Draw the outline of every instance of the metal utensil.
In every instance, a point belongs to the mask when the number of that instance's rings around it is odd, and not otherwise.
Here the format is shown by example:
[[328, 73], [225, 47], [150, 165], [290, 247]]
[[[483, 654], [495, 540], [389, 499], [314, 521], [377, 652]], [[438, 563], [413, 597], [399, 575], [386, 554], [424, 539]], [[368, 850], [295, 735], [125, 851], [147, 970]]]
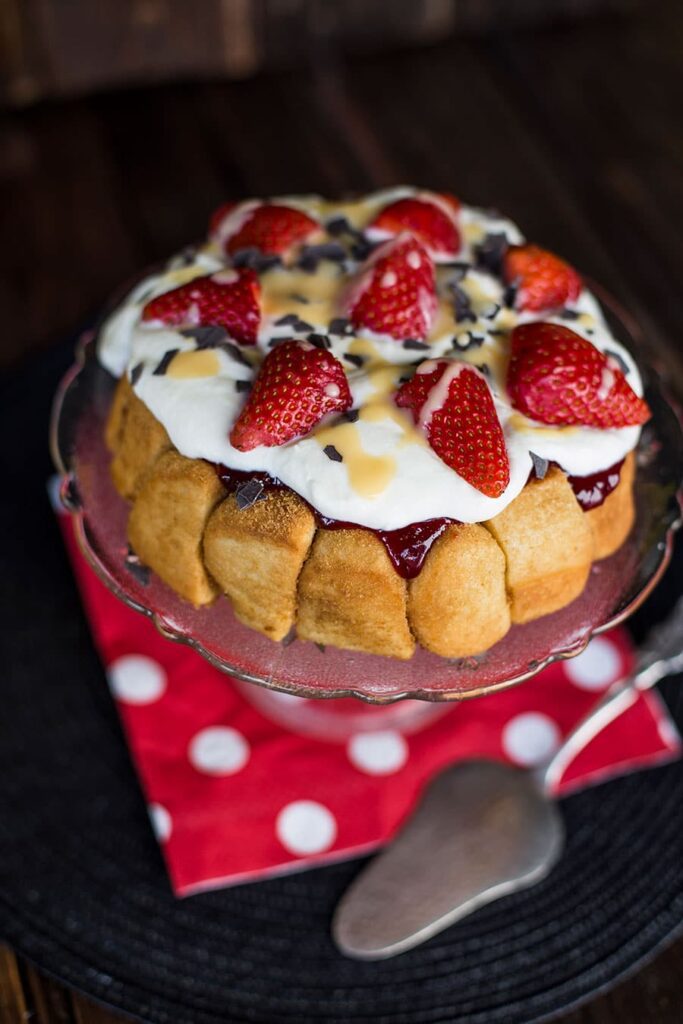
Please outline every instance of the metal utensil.
[[635, 672], [611, 686], [594, 708], [574, 727], [548, 762], [533, 771], [522, 771], [497, 762], [469, 761], [445, 769], [427, 788], [418, 807], [394, 841], [360, 873], [337, 906], [331, 931], [338, 948], [347, 956], [366, 960], [385, 959], [414, 947], [488, 902], [534, 884], [546, 876], [561, 854], [564, 843], [564, 827], [553, 795], [567, 766], [592, 739], [636, 701], [639, 693], [654, 686], [660, 679], [683, 670], [683, 597], [667, 620], [651, 632], [639, 654]]

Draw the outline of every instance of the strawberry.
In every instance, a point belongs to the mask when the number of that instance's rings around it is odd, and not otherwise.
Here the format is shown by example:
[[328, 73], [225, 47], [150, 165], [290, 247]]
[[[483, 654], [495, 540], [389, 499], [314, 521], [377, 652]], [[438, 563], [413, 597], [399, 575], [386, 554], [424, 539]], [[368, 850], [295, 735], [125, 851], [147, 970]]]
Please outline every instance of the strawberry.
[[507, 389], [513, 407], [530, 418], [544, 424], [589, 426], [603, 429], [618, 428], [642, 424], [650, 418], [648, 404], [634, 392], [615, 359], [606, 356], [588, 341], [567, 327], [551, 323], [535, 322], [516, 327], [511, 334], [511, 356], [507, 373]]
[[233, 233], [222, 239], [226, 252], [232, 254], [245, 249], [254, 248], [267, 255], [285, 255], [296, 245], [305, 241], [320, 228], [319, 224], [301, 210], [278, 204], [260, 204], [247, 211], [245, 219]]
[[355, 329], [365, 328], [381, 334], [386, 334], [399, 341], [409, 339], [424, 340], [432, 325], [437, 307], [434, 266], [426, 250], [418, 240], [406, 232], [378, 247], [367, 261], [356, 286], [352, 288], [347, 301], [348, 315]]
[[218, 234], [222, 223], [233, 210], [239, 205], [239, 201], [226, 201], [214, 210], [209, 219], [209, 236], [212, 237]]
[[395, 396], [396, 405], [411, 411], [415, 422], [423, 429], [432, 448], [442, 460], [472, 486], [491, 498], [497, 498], [505, 491], [510, 479], [510, 466], [504, 437], [489, 387], [481, 371], [465, 363], [442, 359], [423, 362], [411, 380], [401, 385]]
[[278, 446], [306, 434], [328, 413], [345, 411], [352, 405], [352, 399], [343, 367], [329, 350], [317, 348], [309, 342], [290, 339], [280, 344], [268, 353], [259, 370], [248, 398], [230, 433], [230, 441], [237, 450], [249, 451], [259, 446]]
[[547, 309], [557, 308], [577, 299], [582, 289], [582, 281], [577, 272], [567, 263], [554, 254], [535, 245], [509, 246], [503, 258], [503, 276], [506, 283], [518, 286], [515, 303], [517, 309], [535, 312]]
[[461, 248], [460, 236], [450, 211], [450, 202], [446, 199], [440, 204], [435, 196], [435, 202], [422, 198], [405, 198], [392, 203], [384, 208], [369, 226], [366, 232], [370, 238], [384, 238], [388, 235], [394, 236], [404, 231], [410, 232], [426, 247], [431, 257], [436, 260], [452, 259]]
[[260, 320], [260, 309], [259, 305], [260, 287], [257, 275], [250, 269], [220, 271], [212, 275], [200, 277], [150, 300], [145, 306], [142, 313], [142, 321], [159, 321], [170, 326], [216, 326], [224, 328], [233, 339], [247, 345], [256, 344]]
[[459, 214], [462, 205], [460, 200], [454, 194], [446, 192], [436, 194], [440, 200], [448, 206], [454, 214]]

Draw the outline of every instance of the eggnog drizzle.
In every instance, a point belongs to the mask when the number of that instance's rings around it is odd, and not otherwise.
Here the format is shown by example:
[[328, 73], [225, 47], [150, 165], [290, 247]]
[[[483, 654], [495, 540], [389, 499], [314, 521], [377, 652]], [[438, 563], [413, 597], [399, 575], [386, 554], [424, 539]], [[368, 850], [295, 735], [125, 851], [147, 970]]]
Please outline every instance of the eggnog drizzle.
[[[338, 265], [329, 261], [321, 261], [314, 273], [297, 270], [271, 269], [261, 276], [261, 302], [263, 313], [273, 319], [293, 313], [305, 321], [312, 321], [314, 325], [327, 324], [338, 314], [338, 300], [345, 278]], [[308, 300], [302, 302], [300, 297]]]
[[166, 371], [166, 376], [175, 379], [203, 378], [215, 376], [220, 372], [220, 361], [217, 353], [212, 349], [184, 351], [177, 353], [170, 362]]

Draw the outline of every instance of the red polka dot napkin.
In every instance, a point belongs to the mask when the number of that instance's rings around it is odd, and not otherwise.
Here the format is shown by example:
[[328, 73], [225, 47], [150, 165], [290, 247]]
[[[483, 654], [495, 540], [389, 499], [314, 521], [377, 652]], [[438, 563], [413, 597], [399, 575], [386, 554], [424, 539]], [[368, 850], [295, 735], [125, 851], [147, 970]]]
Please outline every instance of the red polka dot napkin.
[[[485, 757], [530, 767], [545, 760], [563, 736], [612, 682], [629, 670], [633, 657], [627, 634], [622, 629], [595, 639], [580, 657], [553, 666], [518, 688], [448, 708], [420, 705], [428, 717], [407, 730], [406, 707], [370, 708], [360, 702], [305, 701], [295, 697], [266, 695], [257, 687], [235, 683], [188, 648], [162, 639], [148, 619], [122, 605], [98, 580], [77, 548], [68, 516], [59, 517], [94, 638], [101, 654], [174, 891], [179, 895], [254, 879], [365, 852], [389, 840], [412, 809], [425, 783], [443, 767], [462, 758]], [[656, 693], [647, 693], [609, 727], [568, 767], [559, 787], [562, 792], [679, 756], [680, 736]]]

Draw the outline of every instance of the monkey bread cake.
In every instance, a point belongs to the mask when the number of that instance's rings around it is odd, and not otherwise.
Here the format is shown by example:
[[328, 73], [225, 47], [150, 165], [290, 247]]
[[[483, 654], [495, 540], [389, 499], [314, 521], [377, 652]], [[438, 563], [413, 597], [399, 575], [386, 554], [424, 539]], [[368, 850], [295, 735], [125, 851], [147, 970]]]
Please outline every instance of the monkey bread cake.
[[634, 358], [614, 338], [593, 295], [572, 267], [555, 255], [524, 240], [516, 226], [499, 214], [463, 205], [454, 196], [404, 187], [337, 204], [312, 196], [227, 203], [212, 216], [207, 241], [174, 257], [164, 269], [140, 282], [106, 320], [99, 334], [98, 358], [119, 380], [105, 430], [115, 488], [130, 504], [127, 538], [136, 556], [185, 600], [199, 606], [227, 598], [237, 619], [275, 641], [292, 638], [408, 660], [418, 645], [449, 659], [479, 654], [498, 642], [510, 628], [559, 610], [581, 595], [594, 561], [610, 556], [624, 542], [633, 524], [634, 450], [649, 414]]

